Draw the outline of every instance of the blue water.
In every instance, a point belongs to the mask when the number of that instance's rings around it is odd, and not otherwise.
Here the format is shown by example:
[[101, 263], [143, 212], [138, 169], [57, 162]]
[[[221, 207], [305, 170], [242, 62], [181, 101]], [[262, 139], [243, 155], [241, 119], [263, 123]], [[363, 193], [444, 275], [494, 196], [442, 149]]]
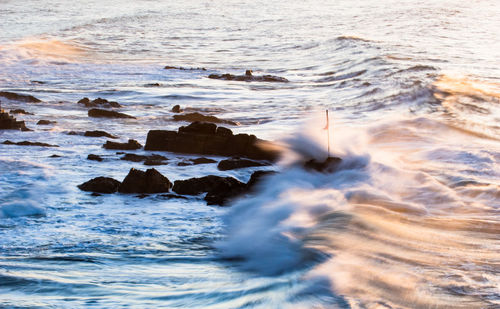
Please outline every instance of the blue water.
[[[17, 115], [33, 132], [0, 131], [0, 142], [29, 140], [57, 144], [59, 148], [24, 147], [0, 144], [0, 307], [15, 308], [493, 308], [500, 307], [500, 127], [499, 4], [495, 1], [337, 1], [325, 4], [321, 1], [289, 1], [281, 3], [233, 1], [76, 1], [0, 1], [0, 90], [35, 95], [43, 103], [24, 103], [0, 98], [4, 110], [21, 108], [35, 115]], [[132, 138], [144, 144], [149, 129], [175, 129], [188, 123], [172, 121], [171, 107], [178, 104], [187, 111], [196, 111], [239, 122], [231, 130], [278, 142], [285, 150], [283, 161], [267, 169], [279, 171], [250, 196], [231, 202], [229, 207], [207, 206], [201, 196], [172, 200], [161, 196], [107, 195], [94, 197], [76, 186], [98, 175], [123, 180], [131, 167], [146, 170], [143, 164], [119, 160], [119, 153], [101, 148], [106, 139], [66, 134], [71, 131], [102, 130], [120, 137], [120, 142]], [[246, 182], [255, 168], [221, 172], [212, 164], [180, 167], [176, 164], [194, 156], [163, 152], [170, 164], [155, 167], [172, 181], [211, 174], [232, 176]], [[343, 165], [333, 174], [321, 174], [304, 170], [293, 163], [310, 156], [327, 156], [324, 110], [330, 110], [330, 141], [332, 153], [343, 158]], [[135, 116], [135, 120], [98, 120], [87, 117], [87, 109], [76, 103], [82, 97], [110, 99], [124, 105], [119, 111]], [[288, 83], [240, 82], [208, 79], [208, 74], [242, 74], [249, 68], [256, 74], [271, 74], [288, 78]], [[56, 120], [56, 125], [36, 126], [39, 119]], [[89, 153], [102, 155], [104, 162], [86, 160]], [[164, 70], [165, 66], [191, 68], [195, 70]]]

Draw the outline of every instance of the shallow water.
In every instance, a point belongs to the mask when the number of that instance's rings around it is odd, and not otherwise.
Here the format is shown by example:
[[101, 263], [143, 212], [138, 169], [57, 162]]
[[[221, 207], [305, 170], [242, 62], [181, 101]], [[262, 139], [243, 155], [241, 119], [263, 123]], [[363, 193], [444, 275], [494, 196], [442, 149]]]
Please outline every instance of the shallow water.
[[[233, 1], [135, 1], [79, 2], [29, 1], [0, 1], [0, 90], [36, 95], [43, 103], [21, 103], [0, 98], [4, 109], [22, 108], [35, 115], [18, 115], [34, 132], [0, 131], [0, 140], [47, 142], [61, 147], [47, 148], [0, 145], [0, 307], [33, 308], [117, 307], [156, 308], [493, 308], [500, 306], [500, 75], [499, 4], [495, 1], [339, 1], [328, 4], [318, 1], [276, 3]], [[118, 194], [95, 197], [75, 187], [91, 178], [104, 175], [122, 180], [132, 166], [144, 170], [145, 165], [119, 160], [117, 153], [100, 148], [106, 139], [69, 135], [68, 131], [104, 130], [125, 140], [132, 137], [143, 144], [150, 129], [174, 129], [187, 123], [172, 121], [171, 108], [175, 105], [241, 123], [230, 129], [287, 144], [286, 156], [274, 169], [281, 172], [262, 184], [259, 192], [231, 204], [229, 208], [207, 206], [201, 197], [182, 200], [152, 195], [144, 198]], [[171, 180], [214, 174], [232, 176], [246, 182], [255, 168], [221, 172], [214, 164], [180, 167], [175, 164], [190, 156], [166, 153], [170, 163], [156, 168]], [[308, 156], [327, 156], [324, 109], [330, 109], [331, 152], [344, 158], [340, 169], [330, 175], [306, 171], [292, 163]], [[87, 117], [87, 109], [75, 103], [83, 97], [110, 99], [125, 105], [120, 111], [136, 116], [137, 120], [97, 120]], [[208, 74], [241, 74], [246, 70], [288, 78], [288, 83], [237, 82], [207, 79]], [[89, 152], [105, 157], [104, 163], [85, 160]], [[39, 119], [57, 120], [53, 126], [36, 126]], [[167, 65], [195, 70], [164, 70]]]

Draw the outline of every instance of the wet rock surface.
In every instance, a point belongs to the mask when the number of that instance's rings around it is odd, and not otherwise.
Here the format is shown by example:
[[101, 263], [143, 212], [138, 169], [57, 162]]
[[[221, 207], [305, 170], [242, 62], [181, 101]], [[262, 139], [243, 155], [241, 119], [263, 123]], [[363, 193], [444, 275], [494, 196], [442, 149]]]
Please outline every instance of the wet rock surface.
[[111, 118], [132, 119], [136, 119], [136, 117], [130, 116], [130, 115], [114, 111], [107, 110], [101, 109], [97, 109], [93, 108], [88, 111], [88, 115], [89, 117], [100, 118]]
[[168, 192], [172, 186], [171, 182], [154, 168], [143, 171], [132, 168], [121, 184], [118, 190], [121, 193], [159, 193]]
[[158, 130], [152, 130], [148, 132], [145, 148], [145, 150], [152, 150], [167, 151], [179, 153], [184, 153], [208, 155], [233, 156], [244, 157], [257, 160], [262, 160], [275, 161], [279, 156], [279, 152], [262, 149], [257, 145], [265, 141], [257, 139], [254, 135], [242, 134], [233, 135], [230, 129], [218, 127], [214, 124], [210, 123], [194, 122], [188, 126], [179, 128], [178, 132], [174, 131]]
[[24, 121], [19, 121], [8, 113], [3, 111], [5, 110], [0, 108], [0, 130], [15, 130], [28, 131], [32, 131], [26, 127]]
[[9, 140], [7, 140], [2, 143], [2, 144], [9, 145], [27, 146], [31, 146], [50, 147], [60, 147], [57, 145], [53, 145], [45, 143], [37, 142], [24, 141], [20, 142], [13, 142]]
[[307, 161], [303, 164], [304, 168], [311, 170], [314, 170], [320, 172], [333, 172], [341, 162], [342, 160], [341, 158], [335, 157], [329, 157], [323, 161], [319, 161], [312, 159], [308, 161]]
[[225, 74], [211, 74], [207, 77], [213, 79], [236, 81], [243, 81], [250, 82], [254, 81], [263, 82], [280, 82], [285, 83], [289, 81], [285, 78], [281, 77], [272, 75], [253, 75], [253, 72], [251, 70], [247, 70], [244, 75], [235, 75], [227, 73]]
[[9, 111], [11, 112], [9, 113], [14, 114], [18, 114], [31, 115], [35, 115], [32, 113], [28, 112], [23, 109], [14, 109]]
[[85, 97], [77, 102], [78, 104], [82, 104], [86, 107], [111, 107], [118, 108], [122, 106], [117, 102], [111, 101], [105, 100], [107, 99], [98, 98], [94, 100], [90, 100], [89, 98]]
[[175, 70], [192, 71], [196, 70], [201, 71], [206, 71], [206, 68], [201, 67], [193, 68], [188, 68], [172, 66], [165, 66], [164, 69], [167, 70]]
[[130, 153], [127, 153], [119, 159], [123, 160], [135, 162], [145, 162], [149, 160], [152, 161], [165, 161], [169, 159], [165, 157], [164, 156], [155, 154], [151, 155], [139, 155]]
[[217, 166], [218, 169], [222, 171], [238, 169], [249, 167], [261, 166], [265, 166], [270, 165], [270, 163], [246, 159], [236, 158], [233, 158], [229, 159], [221, 160]]
[[86, 191], [98, 193], [105, 193], [109, 194], [117, 191], [121, 183], [117, 180], [107, 177], [98, 177], [90, 180], [82, 184], [78, 185], [78, 188], [83, 191]]
[[37, 123], [37, 125], [48, 125], [55, 124], [58, 122], [54, 121], [47, 120], [41, 119], [43, 120], [39, 120]]
[[0, 91], [0, 97], [3, 97], [7, 99], [17, 101], [31, 103], [37, 103], [42, 102], [42, 101], [35, 97], [30, 95], [19, 94], [11, 92], [4, 91]]
[[221, 119], [214, 116], [206, 115], [197, 112], [193, 112], [193, 113], [182, 114], [176, 115], [173, 116], [173, 120], [177, 121], [181, 121], [196, 122], [194, 121], [202, 122], [206, 122], [219, 124], [238, 125], [240, 125], [238, 123], [233, 121]]
[[122, 150], [136, 150], [142, 148], [141, 144], [135, 140], [131, 139], [129, 139], [127, 143], [123, 143], [108, 141], [103, 145], [103, 148], [107, 149]]
[[119, 138], [115, 136], [108, 133], [104, 131], [96, 130], [92, 131], [86, 131], [83, 135], [87, 137], [105, 137], [114, 139]]
[[205, 164], [216, 163], [217, 161], [212, 159], [201, 157], [202, 158], [190, 159], [180, 162], [176, 165], [181, 166], [185, 166], [196, 165]]
[[199, 178], [192, 178], [184, 180], [179, 180], [175, 181], [172, 190], [178, 194], [185, 195], [197, 195], [206, 192], [205, 201], [210, 205], [223, 205], [230, 199], [237, 196], [245, 191], [246, 186], [247, 185], [232, 177], [224, 177], [212, 175]]

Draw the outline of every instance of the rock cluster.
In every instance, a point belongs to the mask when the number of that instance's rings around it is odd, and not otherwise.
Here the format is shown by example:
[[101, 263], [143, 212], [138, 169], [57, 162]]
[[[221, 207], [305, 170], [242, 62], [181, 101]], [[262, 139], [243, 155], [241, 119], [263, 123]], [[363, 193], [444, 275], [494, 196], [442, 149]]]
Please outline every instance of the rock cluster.
[[249, 82], [253, 81], [266, 82], [287, 82], [289, 81], [285, 78], [281, 77], [272, 75], [265, 75], [259, 76], [253, 75], [251, 70], [247, 70], [244, 75], [236, 75], [225, 73], [227, 74], [210, 74], [207, 78], [223, 80], [238, 81], [245, 81]]
[[257, 139], [255, 135], [241, 134], [234, 135], [230, 129], [222, 127], [218, 127], [212, 123], [195, 122], [185, 127], [180, 127], [178, 131], [156, 130], [152, 130], [148, 132], [145, 148], [145, 150], [152, 150], [167, 151], [181, 153], [228, 156], [238, 156], [258, 160], [262, 160], [275, 161], [278, 157], [279, 153], [275, 151], [265, 150], [259, 147], [259, 143], [264, 141]]
[[206, 115], [201, 114], [197, 112], [192, 113], [173, 115], [173, 120], [178, 121], [183, 121], [196, 122], [194, 121], [202, 122], [219, 123], [223, 124], [236, 125], [234, 126], [239, 125], [238, 123], [230, 120], [226, 120], [218, 118], [214, 116]]
[[17, 121], [14, 117], [10, 115], [2, 109], [0, 107], [0, 130], [5, 130], [5, 129], [9, 130], [13, 130], [30, 131], [25, 125], [24, 121]]
[[122, 106], [117, 102], [111, 101], [105, 100], [107, 99], [98, 98], [94, 100], [90, 100], [89, 98], [85, 97], [77, 102], [78, 104], [82, 104], [86, 107], [113, 107], [118, 108]]
[[122, 143], [109, 141], [109, 139], [103, 146], [103, 148], [107, 149], [120, 150], [136, 150], [142, 148], [141, 144], [135, 140], [131, 139], [129, 139], [127, 143]]

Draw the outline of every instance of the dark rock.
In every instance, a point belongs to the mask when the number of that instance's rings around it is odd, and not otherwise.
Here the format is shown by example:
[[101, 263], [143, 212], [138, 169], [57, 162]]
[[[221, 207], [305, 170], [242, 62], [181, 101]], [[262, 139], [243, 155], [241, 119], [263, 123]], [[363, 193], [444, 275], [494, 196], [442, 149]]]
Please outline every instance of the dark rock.
[[46, 82], [42, 81], [35, 80], [31, 80], [30, 82], [36, 84], [46, 84]]
[[49, 157], [51, 158], [59, 158], [62, 156], [55, 154], [54, 154]]
[[137, 119], [134, 117], [123, 113], [115, 112], [117, 111], [112, 111], [100, 109], [91, 109], [87, 112], [89, 117], [106, 118], [120, 118]]
[[168, 192], [172, 186], [171, 182], [164, 176], [155, 169], [148, 169], [146, 172], [132, 168], [127, 175], [120, 186], [118, 190], [121, 193], [159, 193]]
[[212, 159], [201, 157], [202, 158], [190, 159], [190, 161], [195, 165], [203, 164], [216, 163], [217, 161]]
[[121, 183], [118, 181], [112, 178], [106, 177], [98, 177], [90, 180], [82, 184], [78, 185], [78, 188], [83, 191], [87, 191], [99, 193], [113, 193], [117, 191]]
[[232, 177], [224, 177], [211, 175], [198, 178], [192, 178], [184, 180], [178, 180], [174, 182], [174, 185], [172, 190], [178, 194], [187, 195], [197, 195], [206, 192], [219, 192], [225, 186], [229, 188], [244, 187], [245, 185], [236, 179]]
[[219, 123], [233, 125], [239, 125], [238, 123], [233, 121], [221, 119], [214, 116], [209, 116], [201, 114], [197, 112], [193, 112], [195, 113], [182, 114], [173, 116], [173, 120], [178, 121], [187, 121], [191, 122], [196, 121], [202, 122]]
[[32, 131], [26, 127], [24, 121], [18, 121], [12, 116], [11, 115], [0, 108], [0, 130], [15, 130], [28, 131]]
[[208, 77], [212, 79], [226, 80], [235, 81], [245, 81], [249, 82], [253, 81], [268, 82], [287, 82], [289, 81], [285, 78], [277, 76], [270, 75], [266, 75], [258, 76], [253, 75], [251, 70], [246, 70], [245, 75], [221, 74], [210, 74]]
[[218, 165], [217, 168], [222, 171], [237, 169], [249, 167], [262, 166], [271, 165], [268, 163], [262, 162], [246, 159], [234, 158], [230, 158], [232, 159], [221, 160]]
[[165, 157], [160, 155], [152, 154], [154, 155], [145, 156], [147, 155], [140, 155], [129, 153], [127, 153], [122, 157], [119, 159], [129, 161], [135, 162], [139, 162], [149, 160], [169, 160]]
[[101, 196], [103, 195], [101, 194], [96, 192], [92, 192], [91, 195], [92, 196], [96, 197]]
[[154, 159], [146, 159], [143, 164], [149, 166], [167, 165], [168, 165], [168, 162], [162, 161], [164, 160]]
[[98, 98], [92, 101], [88, 98], [86, 97], [78, 101], [78, 104], [82, 104], [86, 107], [115, 107], [117, 108], [122, 106], [117, 102], [111, 101], [105, 100], [107, 99]]
[[231, 177], [225, 177], [223, 181], [218, 182], [210, 191], [208, 191], [204, 199], [208, 205], [219, 205], [223, 206], [231, 199], [242, 194], [246, 191], [246, 184], [242, 183], [236, 179]]
[[149, 83], [144, 85], [146, 87], [157, 87], [161, 86], [160, 83]]
[[167, 199], [189, 199], [186, 197], [181, 195], [173, 194], [162, 194], [157, 196], [160, 197]]
[[39, 120], [37, 123], [37, 125], [48, 125], [58, 123], [55, 121], [46, 120], [42, 119], [43, 120]]
[[279, 156], [279, 151], [263, 149], [257, 144], [270, 143], [256, 138], [254, 135], [243, 134], [231, 135], [215, 134], [218, 128], [213, 124], [206, 124], [195, 122], [188, 126], [179, 128], [179, 132], [160, 130], [149, 130], [146, 142], [145, 150], [154, 150], [206, 155], [235, 156], [244, 157], [257, 160], [262, 160], [275, 161]]
[[103, 160], [103, 158], [97, 155], [93, 154], [89, 154], [87, 157], [88, 160], [92, 160], [100, 162], [104, 161]]
[[335, 157], [329, 157], [324, 161], [319, 161], [312, 159], [308, 161], [307, 161], [303, 164], [304, 168], [321, 172], [331, 172], [335, 170], [338, 165], [342, 160], [341, 158]]
[[187, 68], [181, 67], [169, 66], [165, 66], [164, 69], [169, 70], [190, 70], [188, 71], [197, 70], [206, 71], [206, 68], [201, 67], [200, 69], [200, 67], [196, 68]]
[[136, 150], [142, 148], [142, 145], [135, 140], [131, 139], [129, 139], [127, 143], [123, 143], [108, 141], [103, 145], [103, 148], [107, 149], [122, 150]]
[[247, 190], [253, 190], [255, 186], [265, 178], [269, 176], [278, 173], [274, 171], [255, 171], [251, 176], [248, 182], [247, 183]]
[[171, 110], [171, 112], [176, 113], [180, 113], [181, 111], [180, 105], [175, 105]]
[[6, 98], [10, 100], [20, 101], [22, 102], [35, 103], [42, 102], [42, 101], [35, 97], [30, 95], [26, 95], [9, 92], [4, 91], [0, 91], [0, 97], [2, 97]]
[[83, 135], [81, 133], [74, 131], [70, 131], [66, 134], [69, 135]]
[[177, 166], [189, 166], [194, 165], [190, 162], [181, 162], [177, 163]]
[[23, 141], [21, 142], [13, 142], [9, 140], [7, 140], [2, 143], [2, 144], [9, 145], [29, 146], [33, 146], [48, 147], [59, 147], [58, 145], [54, 145], [38, 142]]
[[225, 136], [229, 136], [233, 135], [232, 129], [231, 131], [230, 129], [223, 127], [217, 127], [216, 132], [217, 135]]
[[94, 130], [96, 131], [86, 131], [84, 134], [84, 136], [89, 137], [106, 137], [116, 139], [117, 137], [108, 133], [104, 131]]
[[10, 113], [13, 114], [20, 114], [31, 115], [35, 115], [32, 113], [28, 112], [23, 109], [13, 109], [15, 110], [10, 110]]

